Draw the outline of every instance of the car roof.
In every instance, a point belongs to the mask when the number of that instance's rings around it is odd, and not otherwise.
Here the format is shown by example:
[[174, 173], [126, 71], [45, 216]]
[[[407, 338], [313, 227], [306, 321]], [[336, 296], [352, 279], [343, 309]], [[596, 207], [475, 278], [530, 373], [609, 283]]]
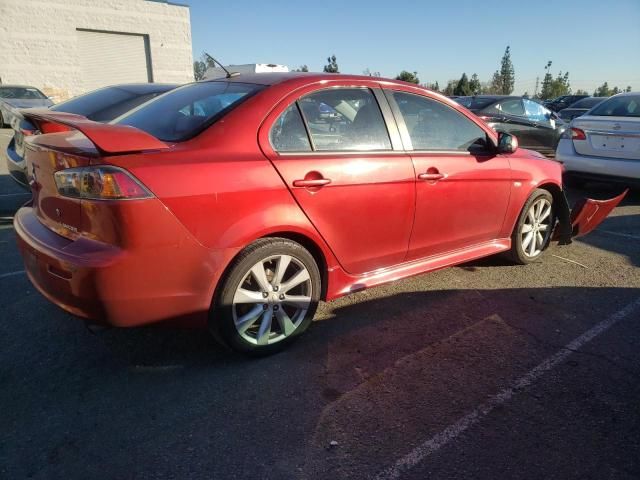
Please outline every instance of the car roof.
[[398, 84], [406, 84], [418, 87], [419, 85], [398, 80], [380, 77], [334, 73], [302, 72], [266, 72], [262, 73], [253, 73], [234, 75], [228, 79], [224, 77], [212, 79], [201, 80], [196, 83], [223, 81], [256, 84], [268, 86], [286, 82], [291, 80], [306, 79], [310, 81], [333, 80], [343, 80], [376, 81], [390, 82]]
[[128, 83], [124, 84], [109, 85], [102, 88], [117, 88], [129, 91], [133, 93], [140, 93], [151, 92], [161, 90], [168, 90], [176, 88], [181, 84], [165, 83]]

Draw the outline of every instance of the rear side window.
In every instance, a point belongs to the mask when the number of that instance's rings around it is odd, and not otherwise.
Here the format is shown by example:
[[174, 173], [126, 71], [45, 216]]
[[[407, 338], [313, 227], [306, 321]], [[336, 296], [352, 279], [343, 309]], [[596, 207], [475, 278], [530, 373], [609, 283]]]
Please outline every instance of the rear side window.
[[270, 141], [275, 151], [284, 152], [306, 152], [311, 151], [311, 147], [303, 121], [297, 106], [295, 103], [285, 110], [271, 128], [270, 135]]
[[169, 142], [177, 142], [186, 140], [198, 134], [227, 113], [244, 100], [256, 93], [264, 87], [260, 85], [220, 81], [222, 82], [210, 82], [194, 83], [178, 88], [135, 109], [116, 119], [114, 123], [124, 125], [130, 125], [146, 132], [161, 140]]
[[393, 96], [400, 110], [409, 134], [414, 150], [455, 151], [465, 151], [475, 153], [480, 153], [487, 150], [488, 144], [486, 133], [480, 127], [464, 116], [450, 107], [439, 102], [422, 96], [400, 92], [392, 92]]
[[391, 143], [383, 117], [376, 99], [370, 89], [362, 88], [339, 88], [319, 91], [303, 97], [298, 101], [312, 139], [314, 151], [364, 151], [391, 150]]
[[488, 111], [518, 116], [524, 116], [525, 112], [522, 103], [520, 99], [507, 99], [499, 102], [492, 106]]
[[600, 116], [611, 116], [634, 117], [640, 117], [640, 95], [625, 95], [617, 97], [613, 97], [594, 107], [589, 113], [589, 115]]
[[533, 121], [542, 122], [548, 121], [551, 117], [551, 111], [544, 107], [538, 103], [527, 99], [523, 99], [524, 104], [527, 118]]

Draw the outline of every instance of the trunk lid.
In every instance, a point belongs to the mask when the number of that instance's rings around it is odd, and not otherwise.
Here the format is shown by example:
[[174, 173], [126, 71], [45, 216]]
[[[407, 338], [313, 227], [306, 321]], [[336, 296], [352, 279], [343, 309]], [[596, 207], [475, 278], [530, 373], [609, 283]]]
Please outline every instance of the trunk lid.
[[582, 116], [574, 119], [572, 127], [584, 130], [586, 140], [573, 140], [575, 151], [582, 155], [634, 160], [640, 160], [640, 119], [631, 119], [627, 117]]

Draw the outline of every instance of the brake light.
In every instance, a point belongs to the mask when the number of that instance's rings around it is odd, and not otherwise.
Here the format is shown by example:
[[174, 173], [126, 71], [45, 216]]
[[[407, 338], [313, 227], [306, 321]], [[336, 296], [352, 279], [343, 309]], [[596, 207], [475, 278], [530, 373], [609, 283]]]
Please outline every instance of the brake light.
[[586, 136], [584, 131], [582, 129], [576, 128], [571, 128], [571, 139], [574, 140], [586, 140]]
[[73, 130], [71, 128], [65, 125], [58, 123], [42, 121], [43, 122], [39, 122], [39, 129], [42, 134], [55, 133], [69, 131]]
[[54, 177], [59, 194], [67, 197], [106, 200], [116, 200], [149, 198], [153, 195], [134, 177], [123, 169], [112, 166], [98, 166], [94, 167], [72, 168], [55, 172]]

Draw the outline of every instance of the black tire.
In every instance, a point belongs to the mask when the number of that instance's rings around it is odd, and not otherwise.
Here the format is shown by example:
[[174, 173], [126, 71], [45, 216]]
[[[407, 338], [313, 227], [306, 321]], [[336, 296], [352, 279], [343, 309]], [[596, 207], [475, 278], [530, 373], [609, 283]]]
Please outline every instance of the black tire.
[[[301, 245], [288, 239], [275, 237], [257, 240], [240, 252], [229, 267], [218, 291], [210, 317], [210, 328], [214, 337], [220, 338], [234, 350], [254, 356], [268, 355], [282, 350], [301, 335], [311, 323], [321, 296], [322, 283], [319, 268], [313, 256]], [[311, 299], [306, 310], [283, 303], [278, 304], [277, 296], [283, 297], [287, 291], [277, 292], [277, 286], [272, 286], [283, 255], [292, 258], [285, 271], [294, 275], [305, 268], [309, 278], [299, 288], [305, 289], [304, 295]], [[255, 342], [259, 341], [261, 326], [264, 319], [262, 312], [258, 314], [258, 318], [242, 335], [236, 327], [236, 319], [248, 313], [247, 310], [263, 308], [271, 313], [273, 322], [267, 335], [271, 343], [259, 345], [253, 341], [253, 331], [257, 329]], [[258, 280], [250, 270], [259, 264], [263, 266], [271, 290], [268, 298], [252, 303], [234, 305], [234, 298], [239, 287], [243, 285], [255, 295], [259, 295], [261, 290]], [[294, 308], [296, 313], [291, 320], [290, 328], [295, 322], [295, 329], [285, 333], [277, 315], [290, 314]], [[279, 313], [273, 309], [282, 309]], [[248, 309], [241, 312], [242, 308]]]
[[[509, 258], [516, 264], [528, 264], [537, 261], [549, 244], [552, 232], [556, 222], [556, 218], [555, 211], [553, 207], [553, 197], [549, 191], [542, 189], [536, 189], [531, 195], [523, 207], [511, 237], [512, 244], [511, 249], [508, 253]], [[547, 230], [545, 230], [542, 243], [541, 248], [535, 250], [534, 254], [525, 253], [525, 247], [531, 244], [523, 245], [523, 228], [525, 228], [525, 223], [530, 221], [528, 219], [529, 212], [532, 206], [541, 199], [546, 199], [551, 207], [551, 210], [548, 216]]]

